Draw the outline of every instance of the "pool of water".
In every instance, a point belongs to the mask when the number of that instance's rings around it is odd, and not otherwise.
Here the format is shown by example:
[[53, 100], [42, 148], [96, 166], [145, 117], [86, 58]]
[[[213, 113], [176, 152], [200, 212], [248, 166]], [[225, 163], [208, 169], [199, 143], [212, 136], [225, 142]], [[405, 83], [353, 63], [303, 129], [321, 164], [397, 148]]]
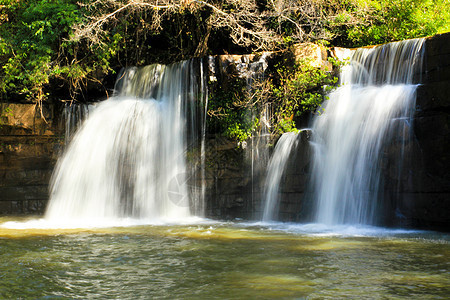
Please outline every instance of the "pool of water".
[[347, 227], [329, 228], [314, 224], [253, 223], [200, 221], [186, 225], [140, 225], [121, 227], [78, 229], [38, 229], [31, 226], [15, 226], [11, 221], [26, 221], [21, 219], [0, 218], [0, 299], [22, 298], [43, 299], [73, 298], [84, 299], [270, 299], [296, 298], [321, 299], [349, 298], [444, 299], [450, 296], [450, 237], [446, 234], [430, 232]]

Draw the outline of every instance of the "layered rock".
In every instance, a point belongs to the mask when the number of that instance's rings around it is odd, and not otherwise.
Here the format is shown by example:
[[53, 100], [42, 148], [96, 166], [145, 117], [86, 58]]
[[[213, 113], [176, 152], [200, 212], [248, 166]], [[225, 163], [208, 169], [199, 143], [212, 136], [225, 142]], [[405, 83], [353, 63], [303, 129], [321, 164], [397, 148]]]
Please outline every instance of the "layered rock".
[[53, 106], [40, 107], [34, 104], [20, 104], [0, 103], [1, 116], [0, 131], [0, 214], [17, 214], [40, 213], [44, 211], [48, 196], [48, 186], [53, 168], [63, 141], [63, 132], [60, 120], [60, 111]]
[[404, 183], [400, 193], [390, 193], [400, 200], [396, 208], [396, 212], [403, 224], [419, 227], [450, 230], [450, 170], [450, 95], [449, 91], [450, 85], [450, 33], [429, 37], [425, 44], [425, 59], [421, 82], [417, 91], [416, 110], [413, 124], [414, 132], [410, 166], [407, 177], [409, 181]]

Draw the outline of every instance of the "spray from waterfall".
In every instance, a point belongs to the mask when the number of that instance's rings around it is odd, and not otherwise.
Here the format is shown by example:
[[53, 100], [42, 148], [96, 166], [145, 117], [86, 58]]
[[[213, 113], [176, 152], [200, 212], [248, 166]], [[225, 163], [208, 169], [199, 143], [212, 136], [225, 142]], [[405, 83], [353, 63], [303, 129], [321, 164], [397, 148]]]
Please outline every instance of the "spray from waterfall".
[[[341, 224], [367, 224], [376, 225], [378, 221], [379, 204], [382, 200], [383, 179], [381, 175], [381, 166], [385, 147], [396, 136], [407, 137], [411, 130], [411, 121], [415, 106], [415, 93], [417, 84], [413, 84], [415, 76], [419, 74], [422, 63], [423, 39], [417, 39], [383, 45], [372, 49], [365, 48], [356, 50], [353, 54], [349, 65], [342, 70], [340, 87], [329, 95], [329, 99], [323, 106], [323, 113], [314, 120], [313, 126], [314, 138], [313, 145], [314, 149], [313, 178], [312, 182], [313, 198], [316, 202], [315, 217], [317, 222], [330, 225]], [[402, 151], [399, 152], [398, 163], [402, 160]]]
[[178, 221], [194, 215], [202, 215], [203, 203], [201, 188], [192, 185], [196, 175], [193, 168], [189, 168], [186, 159], [187, 152], [197, 149], [204, 149], [201, 139], [204, 135], [204, 98], [206, 86], [198, 77], [203, 64], [197, 60], [193, 60], [167, 66], [153, 65], [141, 68], [128, 68], [120, 75], [116, 84], [115, 96], [97, 105], [79, 129], [58, 162], [51, 181], [51, 195], [45, 218], [49, 220], [69, 221], [74, 220], [91, 221], [113, 220], [127, 218], [145, 220], [150, 222], [165, 221]]

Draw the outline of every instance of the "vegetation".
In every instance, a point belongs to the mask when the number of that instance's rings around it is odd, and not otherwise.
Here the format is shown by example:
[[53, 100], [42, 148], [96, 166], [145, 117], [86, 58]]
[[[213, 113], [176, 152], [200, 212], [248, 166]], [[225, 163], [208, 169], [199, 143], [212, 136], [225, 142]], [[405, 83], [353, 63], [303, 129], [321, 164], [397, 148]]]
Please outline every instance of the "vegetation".
[[209, 96], [208, 119], [208, 132], [217, 132], [234, 139], [241, 141], [248, 139], [259, 124], [257, 116], [259, 114], [259, 110], [251, 96], [251, 90], [248, 89], [245, 78], [240, 78], [237, 73], [229, 73], [230, 77], [221, 82], [215, 81], [209, 82], [209, 89], [211, 92]]
[[209, 88], [211, 92], [208, 110], [209, 132], [218, 132], [228, 137], [236, 139], [241, 142], [249, 138], [254, 131], [262, 131], [264, 127], [270, 124], [270, 128], [265, 129], [273, 135], [296, 130], [296, 121], [306, 113], [314, 112], [321, 104], [327, 92], [331, 90], [337, 83], [337, 72], [341, 64], [330, 58], [332, 69], [328, 69], [324, 66], [317, 66], [318, 62], [307, 59], [295, 60], [290, 51], [280, 57], [275, 56], [278, 60], [272, 69], [267, 70], [264, 77], [254, 79], [252, 85], [248, 86], [245, 78], [240, 78], [237, 72], [227, 71], [230, 77], [219, 83], [215, 81], [209, 83]]
[[450, 2], [446, 0], [355, 0], [356, 1], [344, 1], [348, 8], [335, 19], [326, 22], [331, 27], [339, 28], [337, 39], [344, 46], [358, 47], [362, 46], [379, 44], [406, 39], [422, 37], [450, 31]]
[[60, 65], [60, 60], [52, 55], [54, 51], [62, 46], [63, 40], [71, 29], [72, 25], [80, 19], [80, 14], [76, 5], [65, 1], [56, 2], [52, 1], [0, 1], [2, 8], [0, 16], [0, 59], [2, 67], [1, 72], [0, 89], [2, 100], [11, 95], [28, 98], [39, 101], [45, 97], [43, 87], [49, 83], [49, 77]]
[[0, 99], [4, 101], [32, 101], [39, 104], [48, 98], [51, 88], [55, 90], [61, 87], [71, 94], [66, 99], [76, 99], [89, 81], [99, 81], [93, 74], [110, 71], [110, 60], [116, 53], [116, 42], [112, 41], [107, 45], [94, 45], [88, 51], [86, 43], [81, 43], [70, 40], [75, 25], [83, 22], [86, 18], [85, 12], [76, 1], [60, 0], [30, 0], [24, 1], [0, 0], [1, 7], [0, 14], [0, 60], [2, 67], [0, 71]]
[[322, 102], [326, 93], [336, 86], [338, 80], [337, 73], [341, 65], [330, 57], [329, 59], [333, 67], [332, 71], [325, 68], [316, 66], [309, 59], [305, 59], [295, 62], [288, 62], [284, 61], [276, 65], [275, 74], [271, 74], [271, 78], [266, 82], [267, 87], [260, 91], [266, 91], [267, 100], [273, 108], [273, 113], [271, 123], [274, 123], [274, 132], [281, 133], [296, 130], [295, 120], [299, 119], [304, 114], [310, 112], [315, 112]]
[[[296, 43], [310, 41], [327, 45], [355, 47], [424, 36], [450, 31], [450, 5], [448, 0], [271, 0], [83, 0], [0, 0], [0, 101], [30, 101], [39, 104], [48, 99], [85, 101], [87, 93], [101, 89], [109, 74], [114, 74], [121, 66], [150, 64], [156, 62], [166, 63], [206, 54], [247, 53], [263, 50], [278, 51], [286, 49]], [[218, 101], [211, 111], [222, 123], [219, 127], [230, 136], [243, 140], [258, 122], [244, 110], [261, 110], [263, 103], [269, 103], [276, 112], [278, 129], [289, 130], [296, 115], [308, 110], [314, 110], [323, 97], [318, 86], [332, 83], [333, 79], [326, 73], [308, 68], [305, 64], [299, 64], [297, 68], [285, 69], [281, 66], [267, 77], [263, 95], [249, 95], [236, 80], [237, 90], [230, 96], [217, 89], [215, 96]], [[237, 94], [245, 98], [236, 99]], [[258, 106], [254, 99], [259, 99]]]

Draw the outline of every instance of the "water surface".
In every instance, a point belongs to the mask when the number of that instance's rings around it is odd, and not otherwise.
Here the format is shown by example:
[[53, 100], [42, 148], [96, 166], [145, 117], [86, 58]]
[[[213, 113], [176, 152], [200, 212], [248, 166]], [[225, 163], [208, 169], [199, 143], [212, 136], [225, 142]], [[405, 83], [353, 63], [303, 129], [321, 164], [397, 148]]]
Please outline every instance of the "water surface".
[[124, 227], [80, 229], [4, 229], [5, 222], [19, 220], [10, 218], [0, 218], [0, 299], [14, 298], [141, 299], [290, 299], [294, 298], [325, 299], [345, 298], [444, 299], [450, 295], [450, 236], [443, 234], [429, 232], [346, 227], [327, 228], [314, 224], [305, 225], [274, 223], [223, 223], [204, 221], [188, 225], [144, 225]]

